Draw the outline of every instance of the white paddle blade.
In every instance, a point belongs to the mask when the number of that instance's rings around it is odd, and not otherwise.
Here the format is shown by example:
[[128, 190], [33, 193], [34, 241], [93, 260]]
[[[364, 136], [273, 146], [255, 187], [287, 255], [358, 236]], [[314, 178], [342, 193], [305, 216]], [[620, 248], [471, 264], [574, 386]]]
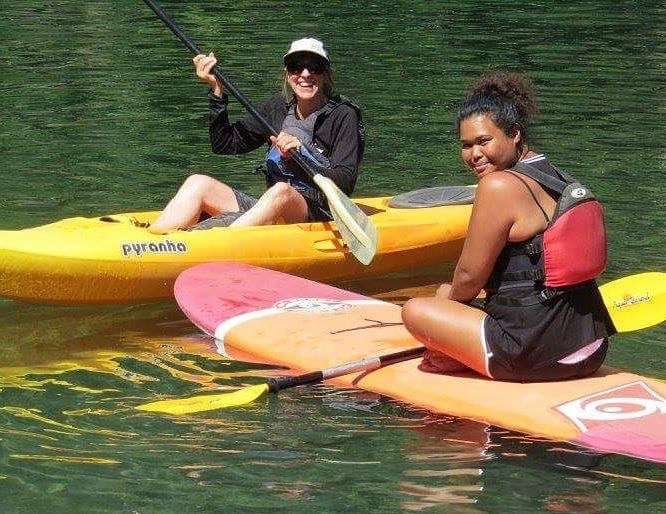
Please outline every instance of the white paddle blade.
[[376, 253], [378, 245], [378, 236], [376, 228], [368, 216], [336, 186], [334, 182], [327, 177], [318, 174], [313, 177], [314, 182], [318, 185], [326, 197], [331, 213], [341, 235], [353, 255], [364, 265], [370, 264]]

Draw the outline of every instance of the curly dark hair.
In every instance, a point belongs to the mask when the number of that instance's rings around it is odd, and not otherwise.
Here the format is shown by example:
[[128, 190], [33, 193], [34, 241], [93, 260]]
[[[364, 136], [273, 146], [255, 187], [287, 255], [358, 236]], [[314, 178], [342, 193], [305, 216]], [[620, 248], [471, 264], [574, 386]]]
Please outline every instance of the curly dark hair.
[[489, 115], [497, 126], [508, 136], [514, 135], [516, 129], [520, 129], [523, 141], [527, 141], [527, 130], [538, 114], [538, 109], [534, 87], [530, 79], [518, 73], [506, 72], [493, 72], [484, 75], [476, 81], [468, 91], [458, 113], [456, 121], [456, 131], [459, 136], [460, 123], [469, 117], [481, 114]]

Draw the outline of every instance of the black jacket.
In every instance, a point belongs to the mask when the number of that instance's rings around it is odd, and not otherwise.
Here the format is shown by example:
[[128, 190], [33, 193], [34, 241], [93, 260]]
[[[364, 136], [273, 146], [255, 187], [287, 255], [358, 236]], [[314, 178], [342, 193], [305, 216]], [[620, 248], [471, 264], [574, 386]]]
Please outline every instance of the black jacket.
[[[329, 161], [331, 167], [317, 167], [317, 172], [330, 178], [347, 195], [352, 194], [358, 175], [364, 149], [364, 129], [362, 123], [360, 109], [349, 100], [343, 97], [334, 97], [328, 101], [316, 119], [314, 126], [312, 143]], [[270, 145], [269, 134], [257, 120], [249, 114], [232, 124], [229, 122], [227, 109], [228, 97], [225, 93], [220, 98], [210, 93], [209, 100], [211, 113], [209, 132], [213, 152], [220, 154], [243, 154], [258, 148], [265, 144]], [[279, 132], [292, 102], [287, 102], [282, 95], [277, 95], [272, 98], [256, 105], [257, 111]]]

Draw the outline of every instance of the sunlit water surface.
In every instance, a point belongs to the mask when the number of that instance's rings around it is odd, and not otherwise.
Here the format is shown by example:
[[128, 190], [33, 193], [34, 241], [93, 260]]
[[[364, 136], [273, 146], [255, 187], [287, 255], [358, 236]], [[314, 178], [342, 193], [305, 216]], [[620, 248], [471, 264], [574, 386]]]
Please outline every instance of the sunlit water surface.
[[[319, 386], [286, 391], [243, 408], [175, 418], [136, 412], [133, 407], [145, 401], [255, 383], [279, 370], [227, 360], [184, 317], [173, 303], [103, 307], [33, 306], [0, 300], [0, 509], [4, 512], [190, 512], [194, 511], [383, 512], [656, 512], [666, 509], [665, 468], [625, 457], [588, 455], [567, 446], [526, 437], [465, 420], [434, 416], [371, 394]], [[460, 163], [452, 127], [456, 106], [468, 82], [488, 68], [508, 68], [529, 73], [539, 88], [543, 115], [536, 146], [554, 161], [585, 180], [606, 203], [611, 262], [605, 280], [646, 270], [664, 270], [664, 214], [665, 8], [649, 1], [514, 2], [385, 1], [365, 4], [317, 0], [303, 4], [169, 0], [165, 6], [204, 49], [216, 51], [228, 73], [254, 101], [278, 87], [281, 55], [289, 41], [307, 34], [322, 36], [332, 50], [339, 89], [363, 106], [368, 139], [364, 171], [356, 192], [374, 197], [434, 185], [471, 183]], [[195, 81], [186, 51], [138, 0], [33, 2], [26, 0], [4, 0], [0, 6], [0, 145], [3, 167], [0, 220], [1, 229], [22, 228], [70, 216], [160, 208], [188, 173], [210, 172], [255, 194], [262, 190], [261, 177], [250, 173], [261, 154], [229, 159], [210, 155], [207, 138], [205, 90]], [[609, 364], [664, 379], [665, 335], [663, 327], [615, 337]], [[345, 283], [346, 287], [395, 302], [432, 291], [450, 270], [438, 274], [413, 270], [397, 279]]]

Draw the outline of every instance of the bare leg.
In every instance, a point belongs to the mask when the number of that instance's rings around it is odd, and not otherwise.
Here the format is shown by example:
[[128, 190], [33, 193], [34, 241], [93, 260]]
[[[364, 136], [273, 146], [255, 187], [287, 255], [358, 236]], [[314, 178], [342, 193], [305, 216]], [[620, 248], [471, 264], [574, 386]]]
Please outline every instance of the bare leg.
[[261, 196], [256, 204], [250, 209], [233, 222], [231, 226], [253, 226], [273, 224], [280, 221], [287, 223], [297, 223], [307, 220], [308, 214], [308, 206], [303, 196], [287, 183], [279, 182], [272, 186]]
[[402, 312], [402, 317], [407, 329], [434, 354], [424, 364], [430, 364], [434, 367], [441, 363], [440, 371], [451, 371], [452, 362], [444, 360], [438, 363], [437, 360], [447, 356], [484, 375], [488, 376], [486, 357], [486, 351], [481, 340], [481, 327], [486, 314], [482, 311], [457, 302], [437, 296], [432, 298], [416, 298], [408, 301], [404, 306]]
[[239, 208], [235, 195], [229, 186], [208, 176], [195, 174], [188, 177], [154, 223], [149, 227], [149, 231], [158, 234], [162, 234], [173, 230], [192, 226], [197, 222], [202, 212], [215, 215], [225, 212], [237, 212]]

